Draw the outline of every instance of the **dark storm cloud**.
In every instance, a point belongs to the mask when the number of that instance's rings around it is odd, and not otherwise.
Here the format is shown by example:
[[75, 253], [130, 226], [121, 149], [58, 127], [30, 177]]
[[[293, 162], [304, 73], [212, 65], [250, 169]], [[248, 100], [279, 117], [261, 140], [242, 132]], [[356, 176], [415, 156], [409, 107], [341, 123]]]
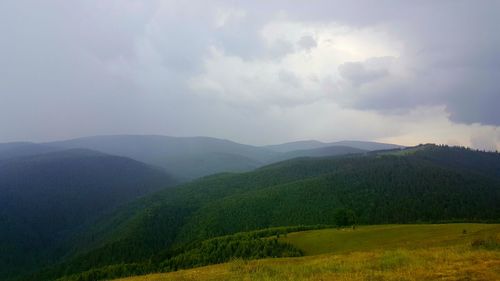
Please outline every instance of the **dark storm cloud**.
[[[378, 110], [407, 108], [421, 105], [444, 104], [455, 122], [500, 125], [500, 113], [497, 109], [500, 99], [500, 37], [498, 33], [499, 19], [496, 15], [500, 14], [500, 1], [482, 1], [473, 3], [466, 1], [430, 2], [420, 1], [414, 5], [405, 5], [405, 7], [385, 7], [371, 16], [360, 10], [360, 22], [356, 18], [342, 17], [344, 21], [353, 24], [382, 24], [387, 26], [388, 30], [404, 43], [404, 52], [392, 63], [410, 72], [411, 77], [401, 77], [396, 71], [387, 76], [383, 69], [369, 71], [365, 69], [366, 62], [350, 62], [339, 67], [340, 74], [348, 80], [359, 84], [368, 80], [381, 80], [376, 83], [378, 87], [366, 87], [358, 91], [358, 95], [351, 102], [352, 106], [365, 109], [373, 108]], [[382, 83], [386, 87], [379, 87]]]

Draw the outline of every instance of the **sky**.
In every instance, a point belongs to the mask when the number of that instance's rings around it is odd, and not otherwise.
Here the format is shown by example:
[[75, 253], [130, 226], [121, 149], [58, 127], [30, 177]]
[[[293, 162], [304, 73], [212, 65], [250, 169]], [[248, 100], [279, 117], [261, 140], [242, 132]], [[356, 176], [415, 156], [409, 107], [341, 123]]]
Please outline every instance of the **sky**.
[[174, 136], [212, 136], [257, 145], [309, 139], [325, 141], [350, 140], [370, 140], [410, 145], [432, 142], [491, 150], [500, 148], [500, 1], [245, 1], [237, 1], [73, 0], [47, 1], [1, 0], [0, 5], [0, 142], [19, 141], [45, 141], [103, 134], [158, 134]]

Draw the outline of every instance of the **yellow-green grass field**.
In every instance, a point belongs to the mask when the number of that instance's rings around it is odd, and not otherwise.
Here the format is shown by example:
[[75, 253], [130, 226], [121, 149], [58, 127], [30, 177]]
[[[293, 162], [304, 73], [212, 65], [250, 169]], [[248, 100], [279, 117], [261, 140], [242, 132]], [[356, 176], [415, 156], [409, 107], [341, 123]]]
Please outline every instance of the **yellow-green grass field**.
[[288, 242], [300, 249], [304, 251], [305, 255], [314, 255], [328, 253], [340, 253], [358, 251], [370, 251], [380, 249], [387, 250], [401, 248], [409, 249], [456, 245], [479, 238], [490, 236], [495, 233], [500, 233], [500, 224], [461, 224], [426, 224], [404, 225], [389, 225], [359, 226], [354, 229], [350, 228], [340, 229], [327, 229], [290, 233], [285, 237], [281, 237], [280, 241]]
[[[328, 229], [291, 233], [279, 239], [291, 243], [304, 250], [307, 256], [296, 258], [265, 259], [251, 261], [235, 260], [228, 263], [168, 273], [156, 274], [119, 279], [121, 281], [214, 280], [260, 280], [264, 281], [285, 280], [487, 280], [500, 280], [500, 252], [498, 245], [500, 238], [500, 224], [443, 224], [441, 225], [393, 225], [365, 226], [347, 230]], [[494, 247], [472, 247], [473, 241], [494, 240]]]

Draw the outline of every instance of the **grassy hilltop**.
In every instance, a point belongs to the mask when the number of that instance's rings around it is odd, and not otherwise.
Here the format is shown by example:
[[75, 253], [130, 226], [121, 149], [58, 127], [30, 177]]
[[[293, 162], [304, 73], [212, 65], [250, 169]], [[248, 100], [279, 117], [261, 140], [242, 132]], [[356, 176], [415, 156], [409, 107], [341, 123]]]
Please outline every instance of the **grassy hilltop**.
[[496, 224], [473, 224], [466, 223], [462, 224], [427, 224], [405, 225], [384, 225], [364, 226], [356, 227], [356, 229], [328, 229], [308, 231], [291, 233], [285, 237], [280, 238], [281, 241], [290, 243], [295, 246], [304, 251], [305, 255], [313, 255], [329, 253], [345, 253], [357, 251], [366, 251], [389, 250], [403, 248], [410, 249], [460, 245], [465, 244], [476, 239], [483, 239], [496, 234], [500, 234], [500, 225]]

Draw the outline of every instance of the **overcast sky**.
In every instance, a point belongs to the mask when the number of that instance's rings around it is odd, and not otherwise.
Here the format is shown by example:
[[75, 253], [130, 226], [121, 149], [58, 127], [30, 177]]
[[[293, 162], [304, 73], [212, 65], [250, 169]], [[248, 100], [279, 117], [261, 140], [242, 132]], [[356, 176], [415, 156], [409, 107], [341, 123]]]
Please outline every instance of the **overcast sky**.
[[160, 1], [130, 1], [74, 0], [48, 1], [1, 0], [0, 5], [0, 142], [24, 140], [41, 141], [104, 134], [160, 134], [176, 136], [212, 136], [258, 145], [305, 139], [328, 141], [351, 139], [384, 141], [408, 145], [429, 142], [466, 145], [484, 149], [500, 149], [500, 1]]

